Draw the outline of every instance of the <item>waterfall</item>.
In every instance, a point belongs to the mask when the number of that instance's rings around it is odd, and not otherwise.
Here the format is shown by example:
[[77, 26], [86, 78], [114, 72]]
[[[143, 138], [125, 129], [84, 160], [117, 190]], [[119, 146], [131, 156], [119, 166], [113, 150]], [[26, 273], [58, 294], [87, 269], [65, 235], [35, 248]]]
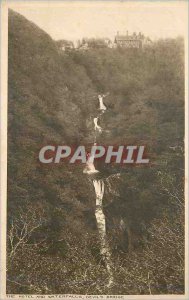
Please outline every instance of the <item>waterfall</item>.
[[[94, 174], [99, 172], [100, 171], [96, 170], [93, 162], [94, 160], [94, 155], [87, 155], [87, 159], [88, 158], [86, 163], [86, 167], [84, 168], [83, 173], [88, 174]], [[91, 162], [90, 160], [89, 162], [89, 158], [92, 158]], [[93, 144], [96, 145], [96, 143]]]
[[86, 167], [84, 168], [83, 173], [88, 174], [92, 174], [100, 172], [99, 171], [95, 169], [94, 163], [90, 162], [87, 161], [86, 163]]
[[106, 107], [103, 102], [103, 98], [107, 96], [105, 95], [98, 95], [99, 102], [100, 108], [100, 110], [105, 111], [106, 109]]
[[105, 217], [102, 210], [102, 201], [104, 193], [104, 182], [101, 180], [93, 180], [93, 184], [95, 189], [96, 197], [96, 207], [95, 216], [96, 214], [98, 228], [101, 236], [104, 238], [106, 234]]
[[112, 284], [113, 282], [113, 277], [111, 265], [111, 258], [110, 251], [106, 236], [106, 221], [105, 216], [103, 212], [103, 208], [102, 203], [104, 192], [104, 184], [103, 180], [93, 180], [93, 184], [95, 189], [96, 197], [96, 208], [95, 213], [97, 224], [98, 229], [100, 238], [101, 247], [100, 252], [105, 262], [109, 277], [108, 282], [108, 284], [109, 288]]
[[[106, 220], [105, 216], [103, 212], [103, 207], [102, 203], [104, 192], [105, 185], [103, 180], [98, 180], [94, 179], [93, 181], [93, 185], [95, 190], [96, 196], [96, 204], [95, 215], [99, 234], [100, 240], [100, 246], [101, 244], [100, 252], [105, 264], [108, 274], [108, 282], [107, 287], [111, 286], [113, 282], [113, 276], [111, 262], [111, 251], [110, 251], [107, 239], [106, 232]], [[98, 116], [93, 119], [94, 123], [94, 128], [95, 132], [97, 131], [102, 134], [102, 129], [98, 124], [99, 117], [103, 114], [106, 109], [106, 107], [103, 102], [103, 98], [107, 96], [108, 95], [98, 95], [99, 103], [100, 107], [98, 108], [102, 111], [98, 114]], [[99, 171], [95, 169], [94, 163], [89, 161], [89, 157], [91, 157], [89, 154], [88, 157], [85, 168], [84, 167], [83, 173], [88, 174], [94, 174], [99, 172]], [[96, 135], [95, 133], [94, 145], [96, 145]]]
[[97, 117], [92, 120], [94, 120], [95, 130], [97, 130], [101, 133], [102, 132], [102, 128], [99, 126], [97, 122], [98, 122], [99, 117]]

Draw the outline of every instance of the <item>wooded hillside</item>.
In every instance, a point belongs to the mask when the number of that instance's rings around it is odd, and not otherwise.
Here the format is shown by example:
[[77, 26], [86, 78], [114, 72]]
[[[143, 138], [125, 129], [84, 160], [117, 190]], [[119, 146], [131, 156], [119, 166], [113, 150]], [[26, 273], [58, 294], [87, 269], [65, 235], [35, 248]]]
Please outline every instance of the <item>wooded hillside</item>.
[[[182, 294], [184, 290], [184, 167], [183, 161], [184, 115], [184, 43], [182, 38], [155, 41], [152, 46], [142, 49], [92, 49], [86, 52], [78, 51], [60, 52], [55, 42], [42, 30], [19, 14], [10, 9], [9, 13], [8, 144], [8, 260], [7, 293], [60, 294], [69, 293], [84, 294]], [[39, 163], [38, 157], [39, 149], [46, 144], [62, 144], [79, 145], [92, 143], [94, 137], [93, 118], [98, 109], [98, 93], [110, 93], [104, 100], [108, 109], [100, 121], [104, 130], [97, 143], [107, 145], [115, 144], [146, 145], [151, 164], [147, 167], [134, 168], [112, 164], [98, 166], [105, 181], [104, 212], [108, 221], [108, 236], [111, 246], [115, 283], [110, 291], [104, 284], [106, 280], [106, 270], [100, 256], [98, 233], [94, 214], [95, 206], [95, 192], [90, 177], [82, 173], [83, 165], [60, 164], [56, 166], [45, 166]], [[122, 218], [126, 227], [117, 226]]]

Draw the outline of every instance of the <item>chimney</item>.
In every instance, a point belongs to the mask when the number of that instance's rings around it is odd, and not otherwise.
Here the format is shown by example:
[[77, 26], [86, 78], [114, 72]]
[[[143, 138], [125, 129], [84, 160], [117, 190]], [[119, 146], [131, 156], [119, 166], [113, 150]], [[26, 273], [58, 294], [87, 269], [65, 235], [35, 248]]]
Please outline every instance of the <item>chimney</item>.
[[119, 36], [119, 31], [117, 31], [117, 36]]
[[127, 29], [126, 34], [128, 37], [128, 31]]

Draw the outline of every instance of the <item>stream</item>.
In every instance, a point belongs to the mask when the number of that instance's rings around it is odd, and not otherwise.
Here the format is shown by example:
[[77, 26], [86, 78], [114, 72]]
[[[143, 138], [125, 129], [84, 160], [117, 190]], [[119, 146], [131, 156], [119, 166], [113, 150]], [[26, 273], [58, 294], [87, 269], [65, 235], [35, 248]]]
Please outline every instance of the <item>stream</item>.
[[[110, 287], [113, 283], [113, 276], [111, 264], [111, 254], [107, 239], [106, 232], [106, 220], [105, 216], [103, 212], [103, 207], [102, 203], [104, 194], [105, 185], [103, 180], [101, 179], [93, 179], [93, 185], [95, 190], [96, 198], [96, 204], [95, 215], [99, 234], [101, 247], [100, 250], [101, 255], [105, 263], [106, 269], [107, 269], [108, 281], [107, 287]], [[98, 125], [98, 121], [100, 117], [106, 110], [107, 109], [103, 102], [104, 97], [108, 96], [106, 95], [108, 94], [104, 95], [98, 95], [100, 113], [93, 119], [94, 125], [95, 134], [94, 145], [96, 145], [96, 135], [97, 131], [100, 135], [101, 134], [103, 129]], [[99, 171], [95, 169], [94, 163], [92, 162], [87, 161], [86, 165], [83, 171], [83, 173], [88, 174], [92, 174], [99, 173]]]

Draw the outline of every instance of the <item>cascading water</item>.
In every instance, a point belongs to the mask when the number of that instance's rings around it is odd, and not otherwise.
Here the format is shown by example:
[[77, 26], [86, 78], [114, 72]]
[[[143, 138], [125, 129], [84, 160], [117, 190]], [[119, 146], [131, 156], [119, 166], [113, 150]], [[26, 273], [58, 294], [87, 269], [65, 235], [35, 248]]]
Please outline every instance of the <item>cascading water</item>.
[[102, 132], [102, 128], [99, 126], [97, 122], [98, 122], [99, 117], [98, 117], [94, 118], [94, 120], [95, 130], [99, 131], [101, 133]]
[[[108, 274], [108, 282], [107, 287], [111, 286], [113, 282], [113, 276], [111, 264], [111, 256], [109, 247], [106, 235], [106, 220], [105, 216], [103, 212], [103, 207], [102, 203], [104, 192], [104, 181], [102, 180], [98, 180], [94, 179], [93, 182], [94, 187], [96, 195], [96, 206], [95, 215], [97, 223], [98, 230], [100, 238], [100, 242], [101, 246], [100, 252], [102, 256], [105, 263]], [[102, 128], [97, 123], [99, 118], [106, 109], [106, 107], [103, 102], [103, 98], [107, 95], [98, 95], [99, 102], [100, 106], [100, 111], [101, 111], [99, 115], [93, 119], [95, 132], [97, 131], [100, 133], [102, 132]], [[84, 168], [83, 173], [90, 174], [94, 174], [99, 172], [100, 171], [96, 170], [93, 162], [87, 161], [85, 169]], [[96, 145], [96, 135], [95, 133], [95, 138], [94, 145]]]
[[93, 180], [93, 184], [95, 189], [96, 197], [96, 209], [95, 214], [98, 221], [97, 225], [100, 233], [104, 240], [104, 238], [106, 234], [106, 229], [105, 218], [102, 209], [102, 201], [104, 193], [104, 182], [101, 180]]
[[97, 222], [97, 225], [99, 233], [101, 246], [100, 252], [105, 262], [108, 273], [109, 278], [108, 279], [108, 285], [106, 286], [110, 287], [112, 285], [113, 281], [113, 277], [111, 265], [111, 256], [109, 247], [106, 236], [106, 221], [105, 216], [103, 212], [103, 208], [102, 203], [104, 192], [104, 184], [103, 180], [93, 180], [93, 184], [95, 189], [96, 197], [96, 207], [95, 214]]
[[[88, 161], [86, 163], [86, 167], [84, 168], [83, 173], [88, 174], [94, 174], [99, 172], [99, 171], [95, 169], [94, 163], [91, 161], [92, 162]], [[91, 158], [93, 157], [91, 156], [90, 156]]]
[[106, 107], [103, 102], [103, 98], [107, 96], [108, 95], [98, 95], [99, 102], [100, 108], [100, 110], [105, 111], [106, 109]]

